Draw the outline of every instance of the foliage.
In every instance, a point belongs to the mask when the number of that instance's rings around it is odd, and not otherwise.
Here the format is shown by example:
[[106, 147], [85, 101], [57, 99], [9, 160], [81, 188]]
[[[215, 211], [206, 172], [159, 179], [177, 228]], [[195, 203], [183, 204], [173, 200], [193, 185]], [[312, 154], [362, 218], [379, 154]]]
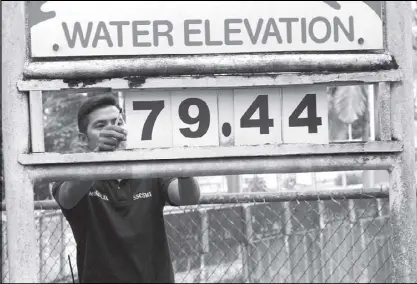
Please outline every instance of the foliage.
[[348, 129], [348, 124], [352, 123], [352, 139], [360, 139], [367, 140], [369, 135], [369, 130], [368, 123], [369, 119], [367, 95], [367, 88], [363, 86], [355, 85], [353, 86], [345, 86], [329, 88], [328, 106], [329, 112], [329, 137], [330, 141], [343, 140], [348, 140], [349, 136]]
[[81, 93], [52, 93], [43, 95], [44, 115], [45, 148], [46, 152], [72, 152], [71, 147], [77, 137], [78, 132], [77, 123], [77, 111], [81, 104], [87, 97], [87, 96]]
[[248, 187], [249, 191], [252, 192], [266, 192], [267, 190], [267, 188], [265, 180], [257, 175], [253, 175], [255, 176], [250, 180]]
[[[361, 173], [346, 173], [346, 185], [351, 185], [362, 184], [362, 178], [363, 178]], [[342, 175], [344, 174], [339, 174], [341, 175], [338, 175], [335, 181], [335, 184], [338, 186], [343, 186], [343, 179]]]
[[343, 87], [332, 88], [333, 94], [333, 105], [332, 105], [335, 111], [338, 115], [338, 118], [343, 122], [347, 124], [351, 124], [358, 120], [359, 118], [363, 116], [366, 110], [367, 104], [367, 92], [364, 86], [341, 86]]

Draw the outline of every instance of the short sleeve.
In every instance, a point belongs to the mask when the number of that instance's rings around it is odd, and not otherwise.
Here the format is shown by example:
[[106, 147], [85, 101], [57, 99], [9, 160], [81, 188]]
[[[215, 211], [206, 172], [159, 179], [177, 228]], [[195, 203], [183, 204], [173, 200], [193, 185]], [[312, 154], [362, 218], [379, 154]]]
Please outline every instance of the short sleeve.
[[168, 193], [168, 189], [169, 185], [172, 181], [176, 179], [177, 178], [171, 177], [167, 178], [159, 178], [158, 181], [159, 186], [159, 190], [161, 190], [162, 194], [160, 194], [161, 198], [161, 203], [164, 207], [167, 203], [168, 204], [171, 206], [176, 206], [176, 205], [172, 203], [169, 197]]
[[87, 195], [84, 195], [81, 199], [73, 208], [69, 209], [67, 209], [63, 208], [59, 201], [59, 192], [64, 181], [58, 181], [60, 182], [55, 182], [52, 187], [52, 195], [55, 200], [63, 213], [67, 218], [72, 218], [70, 217], [75, 216], [78, 218], [81, 213], [81, 217], [84, 213], [88, 205], [87, 200]]
[[61, 207], [60, 203], [59, 202], [59, 196], [58, 198], [59, 191], [61, 187], [61, 186], [64, 182], [65, 181], [61, 181], [53, 183], [52, 190], [52, 195], [53, 197], [60, 207]]

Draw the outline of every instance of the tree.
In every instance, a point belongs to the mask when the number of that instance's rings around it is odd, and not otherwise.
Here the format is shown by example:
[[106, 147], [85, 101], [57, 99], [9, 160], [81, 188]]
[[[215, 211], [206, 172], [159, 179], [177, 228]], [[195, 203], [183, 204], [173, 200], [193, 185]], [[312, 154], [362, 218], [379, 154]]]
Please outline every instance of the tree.
[[267, 191], [267, 187], [264, 179], [263, 178], [258, 176], [259, 175], [254, 175], [254, 176], [250, 181], [248, 186], [249, 192], [265, 192]]
[[365, 86], [357, 85], [351, 86], [342, 86], [329, 88], [329, 114], [330, 140], [347, 140], [349, 137], [349, 133], [347, 125], [352, 125], [352, 138], [357, 139], [362, 138], [367, 139], [368, 133], [369, 132], [368, 125], [369, 116], [367, 110], [368, 106], [367, 95], [367, 89]]
[[[48, 152], [69, 153], [77, 151], [76, 147], [78, 134], [77, 117], [78, 110], [81, 105], [87, 98], [95, 95], [99, 92], [103, 92], [103, 89], [94, 89], [84, 93], [73, 91], [65, 91], [45, 92], [43, 96], [44, 123], [45, 151]], [[35, 200], [42, 200], [52, 198], [49, 187], [49, 183], [41, 181], [35, 184], [34, 189]]]

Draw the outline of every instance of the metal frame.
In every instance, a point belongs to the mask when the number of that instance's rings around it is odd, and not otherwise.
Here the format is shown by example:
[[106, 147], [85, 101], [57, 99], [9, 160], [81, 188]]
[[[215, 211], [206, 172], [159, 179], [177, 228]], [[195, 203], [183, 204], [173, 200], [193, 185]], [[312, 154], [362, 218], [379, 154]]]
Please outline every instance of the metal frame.
[[[274, 193], [265, 193], [261, 192], [253, 193], [246, 193], [242, 194], [238, 193], [212, 194], [203, 194], [200, 199], [199, 205], [231, 204], [262, 202], [278, 202], [301, 201], [339, 200], [362, 199], [388, 198], [389, 191], [389, 187], [381, 187], [379, 188], [350, 188], [352, 189], [338, 188], [321, 190], [301, 191], [282, 191]], [[34, 210], [52, 210], [59, 209], [59, 207], [55, 200], [44, 200], [40, 201], [36, 201], [34, 205]], [[6, 205], [3, 201], [1, 204], [1, 210], [5, 212]], [[196, 206], [187, 206], [187, 209], [195, 207]]]
[[[4, 173], [8, 227], [8, 248], [11, 282], [35, 282], [37, 278], [35, 229], [33, 219], [34, 208], [33, 185], [36, 180], [79, 179], [97, 179], [188, 175], [237, 174], [261, 172], [275, 173], [282, 172], [315, 172], [319, 171], [384, 169], [390, 171], [391, 183], [389, 191], [393, 245], [392, 254], [394, 282], [417, 282], [417, 226], [414, 149], [411, 44], [411, 11], [409, 2], [386, 1], [386, 29], [387, 53], [340, 54], [262, 55], [182, 56], [154, 58], [119, 59], [31, 62], [28, 55], [24, 2], [18, 1], [2, 2], [3, 66], [2, 102], [3, 116]], [[195, 152], [160, 153], [157, 159], [152, 160], [146, 152], [124, 152], [118, 157], [112, 154], [74, 154], [62, 155], [43, 153], [39, 104], [40, 92], [52, 90], [71, 90], [78, 91], [84, 88], [111, 87], [118, 89], [221, 88], [230, 87], [275, 86], [327, 83], [339, 85], [372, 83], [378, 85], [376, 96], [376, 124], [378, 141], [355, 145], [329, 145], [324, 147], [307, 145], [281, 146], [274, 148], [272, 155], [266, 155], [270, 148], [257, 148], [260, 158], [240, 157], [235, 153], [229, 153], [229, 158], [222, 158], [220, 150], [209, 158], [205, 156], [209, 150], [197, 153], [201, 159], [193, 159]], [[176, 160], [181, 155], [188, 155], [188, 159]], [[322, 192], [317, 192], [316, 196], [327, 196]], [[299, 72], [283, 74], [279, 72]]]

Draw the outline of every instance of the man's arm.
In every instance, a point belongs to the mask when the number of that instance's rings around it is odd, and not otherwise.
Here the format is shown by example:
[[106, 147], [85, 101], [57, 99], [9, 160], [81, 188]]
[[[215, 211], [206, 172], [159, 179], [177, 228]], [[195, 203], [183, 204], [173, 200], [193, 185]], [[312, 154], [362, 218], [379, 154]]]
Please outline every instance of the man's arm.
[[[65, 209], [70, 209], [76, 206], [79, 201], [89, 192], [93, 185], [94, 181], [76, 181], [72, 180], [63, 182], [59, 187], [55, 189], [54, 196], [58, 203]], [[114, 125], [109, 125], [102, 129], [99, 135], [99, 139], [97, 147], [92, 152], [109, 151], [114, 151], [117, 147], [121, 141], [126, 140], [126, 133], [124, 129], [118, 126]]]
[[167, 189], [167, 193], [170, 203], [177, 206], [190, 205], [194, 205], [198, 203], [200, 198], [200, 189], [198, 183], [196, 179], [192, 177], [188, 177], [184, 178], [180, 177], [180, 178], [172, 180], [169, 184]]
[[79, 201], [86, 195], [93, 185], [94, 181], [65, 181], [55, 190], [54, 196], [58, 203], [65, 209], [71, 209], [76, 206]]

